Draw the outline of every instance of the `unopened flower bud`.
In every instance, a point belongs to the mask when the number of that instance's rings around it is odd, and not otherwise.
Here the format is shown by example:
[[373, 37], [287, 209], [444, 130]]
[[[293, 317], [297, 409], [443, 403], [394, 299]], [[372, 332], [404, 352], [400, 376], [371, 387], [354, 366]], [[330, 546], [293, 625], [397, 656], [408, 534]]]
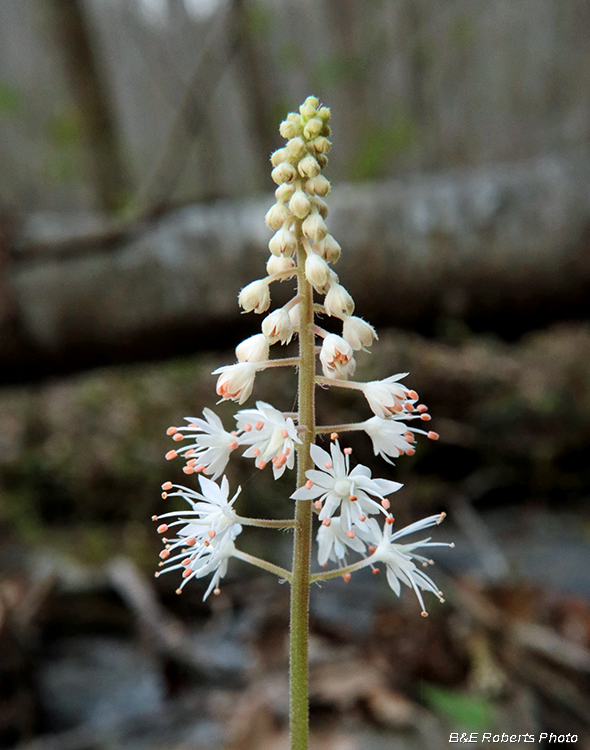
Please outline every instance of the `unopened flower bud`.
[[326, 262], [318, 255], [312, 252], [308, 252], [305, 264], [305, 275], [308, 281], [318, 293], [323, 293], [330, 279], [330, 269]]
[[294, 234], [283, 227], [273, 236], [269, 242], [269, 249], [273, 255], [290, 255], [296, 250], [296, 238]]
[[324, 106], [323, 105], [318, 112], [318, 116], [323, 122], [327, 122], [330, 118], [331, 116], [331, 112], [329, 108]]
[[285, 149], [290, 157], [297, 159], [301, 159], [307, 152], [306, 146], [304, 140], [299, 136], [290, 139], [287, 143]]
[[266, 267], [267, 273], [270, 275], [287, 271], [295, 268], [296, 264], [292, 257], [271, 255], [267, 262]]
[[353, 350], [349, 343], [339, 336], [335, 334], [328, 334], [324, 339], [320, 353], [320, 359], [325, 377], [346, 379], [354, 373], [355, 366]]
[[322, 256], [328, 263], [337, 263], [341, 253], [341, 248], [338, 242], [334, 239], [332, 235], [327, 234], [321, 244], [322, 248]]
[[236, 347], [235, 351], [238, 362], [259, 362], [268, 360], [269, 356], [269, 343], [265, 336], [261, 333], [252, 336], [243, 341]]
[[279, 185], [275, 191], [275, 196], [277, 200], [282, 203], [288, 201], [293, 194], [295, 190], [294, 185], [286, 183]]
[[271, 171], [271, 177], [276, 184], [289, 183], [293, 181], [297, 175], [297, 172], [294, 166], [286, 162], [282, 162]]
[[311, 207], [310, 201], [302, 190], [298, 188], [294, 193], [289, 203], [289, 209], [298, 219], [303, 219], [310, 213]]
[[320, 198], [316, 196], [312, 196], [311, 199], [312, 206], [316, 209], [322, 218], [326, 218], [328, 214], [328, 207], [327, 203]]
[[352, 316], [344, 318], [343, 331], [343, 337], [352, 347], [356, 351], [363, 349], [365, 350], [372, 345], [373, 340], [378, 339], [375, 329], [369, 323], [358, 317]]
[[311, 178], [316, 176], [321, 172], [320, 167], [316, 159], [312, 156], [308, 154], [299, 162], [298, 167], [299, 174], [303, 177]]
[[305, 139], [309, 140], [313, 139], [322, 133], [324, 126], [321, 120], [314, 117], [309, 120], [303, 129], [303, 135]]
[[319, 100], [313, 96], [308, 96], [300, 107], [300, 112], [303, 117], [307, 119], [314, 117], [316, 114], [316, 110], [319, 104]]
[[327, 315], [341, 318], [352, 315], [354, 308], [354, 301], [351, 296], [343, 286], [336, 282], [331, 284], [324, 300], [324, 307]]
[[274, 311], [266, 317], [262, 324], [262, 329], [263, 333], [272, 344], [279, 341], [284, 344], [289, 342], [293, 335], [293, 325], [288, 313], [282, 308]]
[[268, 227], [275, 230], [280, 229], [285, 221], [289, 218], [290, 215], [286, 205], [278, 203], [280, 204], [275, 204], [270, 208], [265, 217], [265, 221]]
[[265, 279], [260, 279], [252, 282], [242, 289], [239, 294], [238, 299], [240, 306], [247, 312], [255, 311], [258, 315], [264, 312], [270, 307], [270, 293], [268, 283]]
[[277, 150], [271, 154], [271, 164], [275, 167], [284, 162], [288, 160], [289, 154], [286, 148], [282, 148]]
[[289, 316], [291, 321], [294, 328], [298, 328], [300, 324], [300, 304], [298, 303], [292, 307], [289, 311]]
[[[300, 116], [293, 112], [279, 125], [279, 131], [282, 137], [286, 139], [290, 139], [300, 135], [302, 128], [302, 120]], [[295, 118], [290, 115], [295, 114]]]
[[325, 238], [327, 234], [327, 228], [323, 219], [317, 212], [314, 212], [309, 215], [302, 224], [303, 233], [314, 242], [318, 242]]
[[309, 144], [315, 149], [317, 153], [327, 154], [330, 149], [332, 144], [328, 139], [323, 136], [318, 136]]
[[305, 188], [308, 193], [312, 195], [326, 196], [330, 189], [330, 183], [322, 174], [307, 180], [305, 184]]

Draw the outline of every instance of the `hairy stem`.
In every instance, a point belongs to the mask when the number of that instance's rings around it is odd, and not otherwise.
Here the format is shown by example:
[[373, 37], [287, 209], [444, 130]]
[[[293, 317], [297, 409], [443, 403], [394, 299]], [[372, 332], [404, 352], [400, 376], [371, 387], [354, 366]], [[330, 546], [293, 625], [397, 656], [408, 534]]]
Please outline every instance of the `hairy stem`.
[[283, 579], [289, 581], [291, 580], [291, 572], [281, 567], [257, 557], [236, 549], [233, 556], [257, 567], [267, 571], [273, 573]]
[[[312, 503], [307, 500], [297, 500], [296, 504], [290, 623], [290, 690], [291, 750], [307, 750], [309, 726], [308, 687], [308, 646], [310, 567], [312, 521]], [[298, 451], [298, 467], [297, 488], [306, 483], [306, 471], [314, 467], [309, 450], [315, 438], [315, 350], [313, 296], [312, 286], [306, 280], [304, 271], [306, 254], [302, 242], [301, 221], [296, 220], [298, 270], [298, 292], [300, 306], [298, 408], [298, 420], [302, 442]]]
[[296, 524], [295, 520], [291, 519], [263, 519], [246, 517], [236, 516], [235, 522], [242, 525], [267, 528], [281, 529], [294, 528]]

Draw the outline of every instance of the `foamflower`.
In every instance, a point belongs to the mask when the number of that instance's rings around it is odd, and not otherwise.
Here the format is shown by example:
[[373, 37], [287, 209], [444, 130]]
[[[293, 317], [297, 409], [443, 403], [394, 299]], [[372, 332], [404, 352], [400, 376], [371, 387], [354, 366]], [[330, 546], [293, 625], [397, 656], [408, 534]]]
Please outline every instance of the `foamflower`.
[[212, 410], [206, 408], [202, 411], [205, 419], [195, 418], [185, 418], [189, 424], [181, 427], [171, 427], [166, 431], [176, 443], [189, 438], [192, 442], [170, 451], [165, 455], [168, 460], [172, 459], [180, 455], [187, 459], [187, 465], [184, 470], [188, 474], [201, 471], [212, 476], [214, 480], [221, 476], [227, 465], [231, 452], [239, 446], [236, 436], [226, 431], [220, 419]]
[[228, 365], [217, 368], [212, 374], [221, 374], [217, 381], [216, 390], [217, 394], [224, 400], [230, 400], [238, 402], [240, 404], [244, 403], [252, 393], [255, 377], [257, 370], [256, 364], [249, 362], [240, 362], [233, 365]]
[[324, 338], [320, 352], [320, 359], [325, 377], [336, 379], [347, 379], [354, 374], [356, 364], [354, 358], [354, 353], [350, 344], [341, 337], [335, 334], [328, 334]]
[[244, 340], [236, 347], [235, 351], [238, 362], [259, 362], [268, 360], [270, 347], [269, 342], [263, 333], [256, 334]]
[[390, 458], [396, 458], [404, 454], [412, 455], [416, 452], [413, 446], [416, 434], [422, 434], [433, 440], [437, 440], [439, 436], [436, 432], [424, 430], [409, 426], [404, 420], [409, 420], [418, 418], [408, 413], [404, 413], [385, 419], [375, 416], [363, 422], [358, 424], [358, 428], [364, 430], [371, 438], [375, 455], [379, 455], [386, 461], [391, 464]]
[[[407, 535], [414, 533], [441, 523], [447, 514], [443, 513], [436, 515], [430, 516], [414, 523], [394, 533], [393, 528], [393, 519], [389, 517], [382, 530], [375, 534], [372, 541], [377, 546], [371, 558], [371, 562], [382, 561], [386, 566], [388, 584], [395, 594], [399, 597], [402, 583], [413, 589], [422, 609], [422, 615], [427, 616], [421, 591], [431, 591], [443, 602], [442, 593], [431, 578], [415, 565], [416, 560], [423, 566], [432, 564], [431, 560], [419, 554], [414, 550], [430, 547], [455, 545], [441, 542], [430, 542], [430, 538], [407, 544], [398, 544], [397, 540]], [[376, 525], [373, 529], [379, 529]]]
[[342, 337], [348, 342], [355, 351], [364, 350], [366, 351], [378, 337], [375, 328], [361, 318], [351, 315], [344, 318]]
[[366, 546], [358, 534], [343, 526], [340, 517], [334, 517], [330, 519], [325, 519], [330, 523], [322, 523], [319, 528], [317, 534], [318, 552], [318, 562], [322, 567], [326, 566], [329, 560], [336, 562], [344, 561], [347, 547], [358, 553], [364, 553]]
[[239, 438], [240, 445], [249, 445], [248, 449], [243, 453], [244, 457], [250, 457], [254, 458], [259, 468], [264, 468], [268, 462], [272, 461], [274, 478], [278, 479], [284, 472], [286, 468], [290, 469], [294, 468], [295, 443], [301, 443], [294, 423], [291, 418], [285, 418], [282, 413], [269, 404], [258, 400], [255, 409], [242, 410], [235, 415], [237, 426], [240, 433]]
[[386, 418], [390, 417], [397, 412], [401, 412], [410, 395], [410, 391], [398, 381], [405, 377], [410, 373], [401, 373], [389, 377], [383, 380], [364, 383], [359, 383], [359, 387], [365, 396], [370, 407], [375, 415], [382, 418]]
[[349, 449], [345, 449], [345, 454], [341, 451], [339, 443], [335, 440], [330, 447], [330, 454], [315, 444], [310, 445], [310, 454], [317, 468], [306, 471], [307, 483], [290, 496], [297, 500], [315, 500], [317, 497], [322, 505], [319, 517], [320, 521], [333, 516], [340, 509], [342, 521], [346, 530], [352, 529], [353, 525], [363, 529], [368, 515], [386, 511], [390, 504], [385, 496], [402, 488], [400, 483], [383, 479], [373, 479], [369, 468], [359, 463], [350, 471]]

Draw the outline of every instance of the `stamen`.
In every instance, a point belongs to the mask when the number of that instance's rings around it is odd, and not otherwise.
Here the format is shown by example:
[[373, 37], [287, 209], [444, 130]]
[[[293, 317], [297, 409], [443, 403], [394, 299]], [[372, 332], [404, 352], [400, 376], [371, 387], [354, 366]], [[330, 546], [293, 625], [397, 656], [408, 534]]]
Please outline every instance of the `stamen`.
[[169, 490], [173, 488], [173, 486], [171, 482], [169, 481], [167, 482], [166, 482], [161, 486], [162, 490], [168, 491]]
[[258, 469], [262, 470], [266, 467], [267, 463], [263, 461], [261, 461], [256, 464]]
[[221, 592], [219, 588], [215, 588], [217, 589], [214, 589], [213, 594], [217, 596], [220, 595]]
[[373, 568], [372, 571], [373, 574], [375, 575], [379, 573], [380, 571], [380, 569], [378, 568]]
[[164, 493], [161, 493], [161, 498], [163, 499], [167, 499], [168, 495], [166, 492], [162, 492]]
[[381, 505], [385, 510], [389, 509], [391, 504], [389, 500], [386, 498], [385, 498], [381, 501]]
[[210, 539], [212, 539], [216, 536], [216, 532], [214, 529], [210, 529], [208, 532], [208, 535]]
[[411, 413], [414, 411], [414, 408], [412, 404], [408, 402], [405, 405], [405, 410]]
[[371, 544], [368, 546], [368, 550], [370, 554], [375, 554], [373, 553], [377, 550], [377, 546]]
[[161, 524], [157, 529], [157, 533], [164, 533], [169, 530], [167, 524]]
[[196, 543], [196, 537], [191, 537], [186, 540], [186, 545], [189, 546], [194, 546]]
[[284, 428], [281, 432], [281, 434], [283, 438], [287, 438], [288, 436], [288, 431], [285, 429]]
[[253, 451], [253, 455], [256, 459], [260, 454], [260, 449], [256, 448]]
[[422, 611], [421, 614], [424, 617], [428, 617], [428, 613], [426, 611]]
[[351, 502], [355, 502], [359, 499], [358, 498], [356, 495], [352, 494], [349, 497], [349, 501]]
[[447, 514], [443, 511], [444, 512], [441, 512], [436, 522], [438, 524], [439, 524], [445, 519]]
[[200, 465], [195, 468], [195, 472], [197, 473], [201, 473], [205, 471], [206, 467], [205, 465]]
[[423, 413], [420, 418], [423, 421], [430, 421], [432, 416], [426, 413]]
[[248, 423], [244, 425], [244, 431], [248, 432], [252, 430], [252, 425]]
[[156, 515], [152, 515], [151, 520], [154, 521], [158, 520], [158, 516]]
[[183, 571], [182, 576], [183, 578], [187, 578], [192, 574], [192, 570], [189, 568], [187, 568]]
[[167, 460], [171, 460], [177, 457], [178, 453], [174, 450], [169, 450], [165, 455], [165, 459]]
[[187, 558], [185, 558], [181, 563], [181, 565], [185, 567], [185, 568], [189, 566], [191, 562], [191, 558], [189, 557]]
[[366, 519], [367, 518], [365, 514], [361, 514], [360, 516], [359, 514], [359, 521], [364, 522]]
[[264, 422], [262, 420], [258, 420], [255, 424], [255, 429], [258, 431], [262, 430], [264, 426]]
[[163, 560], [167, 559], [170, 555], [171, 554], [169, 550], [168, 549], [164, 549], [159, 553], [159, 557]]
[[184, 453], [185, 457], [186, 458], [190, 458], [190, 457], [195, 455], [196, 451], [194, 449], [190, 449]]
[[313, 482], [311, 479], [308, 479], [305, 484], [305, 489], [309, 490], [310, 489], [312, 488], [314, 483]]
[[318, 499], [314, 503], [314, 507], [319, 510], [322, 506], [322, 501]]
[[344, 581], [348, 583], [351, 579], [351, 575], [350, 573], [346, 573], [341, 577], [345, 580]]
[[182, 594], [182, 590], [181, 588], [177, 588], [175, 592], [178, 595]]
[[386, 522], [388, 525], [392, 525], [394, 522], [394, 518], [391, 516], [390, 516], [386, 518]]
[[351, 447], [347, 447], [343, 449], [343, 453], [347, 455], [349, 455], [352, 453], [352, 449]]
[[333, 463], [330, 461], [329, 461], [325, 463], [325, 468], [328, 469], [328, 470], [333, 468]]
[[419, 404], [416, 408], [417, 411], [422, 413], [423, 412], [427, 411], [428, 407], [424, 404]]
[[184, 436], [179, 432], [176, 432], [172, 437], [173, 440], [178, 442], [179, 441], [183, 440]]
[[325, 518], [324, 520], [323, 518], [322, 524], [327, 527], [329, 527], [331, 524], [331, 519], [329, 518]]
[[194, 470], [193, 466], [187, 465], [185, 466], [184, 466], [182, 470], [185, 474], [190, 475], [192, 475], [194, 472], [195, 474], [195, 468]]
[[410, 456], [414, 455], [416, 451], [415, 450], [414, 448], [407, 448], [405, 452], [406, 455]]
[[175, 435], [178, 431], [177, 427], [171, 426], [166, 430], [166, 434], [169, 436]]
[[351, 539], [355, 538], [356, 534], [355, 534], [354, 530], [350, 529], [346, 532], [346, 536]]
[[432, 440], [436, 440], [435, 441], [439, 439], [439, 434], [433, 431], [429, 431], [427, 434], [427, 437]]
[[416, 391], [415, 390], [411, 390], [407, 392], [408, 399], [409, 398], [413, 400], [418, 400], [419, 397]]
[[231, 435], [238, 436], [238, 430], [232, 430], [230, 433]]
[[334, 432], [330, 434], [330, 439], [333, 441], [337, 440], [339, 436], [337, 432]]
[[232, 451], [233, 450], [237, 449], [239, 445], [238, 441], [234, 441], [236, 440], [229, 442], [229, 447]]

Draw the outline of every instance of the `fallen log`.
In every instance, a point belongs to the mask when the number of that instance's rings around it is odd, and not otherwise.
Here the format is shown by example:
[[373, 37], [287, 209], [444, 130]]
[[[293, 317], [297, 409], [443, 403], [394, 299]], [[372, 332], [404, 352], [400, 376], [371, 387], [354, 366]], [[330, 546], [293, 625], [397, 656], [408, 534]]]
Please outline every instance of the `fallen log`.
[[[330, 197], [329, 229], [344, 249], [336, 270], [356, 300], [358, 313], [375, 323], [431, 330], [440, 319], [462, 321], [478, 330], [489, 329], [510, 335], [553, 320], [586, 316], [590, 280], [590, 157], [585, 152], [515, 164], [408, 177], [400, 180], [336, 187]], [[25, 221], [11, 244], [2, 292], [7, 301], [2, 307], [0, 355], [4, 383], [87, 366], [175, 355], [209, 347], [222, 348], [257, 330], [260, 319], [240, 318], [236, 297], [240, 287], [263, 274], [269, 233], [262, 219], [273, 198], [263, 198], [188, 206], [131, 227], [96, 226], [86, 235], [68, 224], [38, 216]], [[283, 289], [276, 299], [287, 298]]]

